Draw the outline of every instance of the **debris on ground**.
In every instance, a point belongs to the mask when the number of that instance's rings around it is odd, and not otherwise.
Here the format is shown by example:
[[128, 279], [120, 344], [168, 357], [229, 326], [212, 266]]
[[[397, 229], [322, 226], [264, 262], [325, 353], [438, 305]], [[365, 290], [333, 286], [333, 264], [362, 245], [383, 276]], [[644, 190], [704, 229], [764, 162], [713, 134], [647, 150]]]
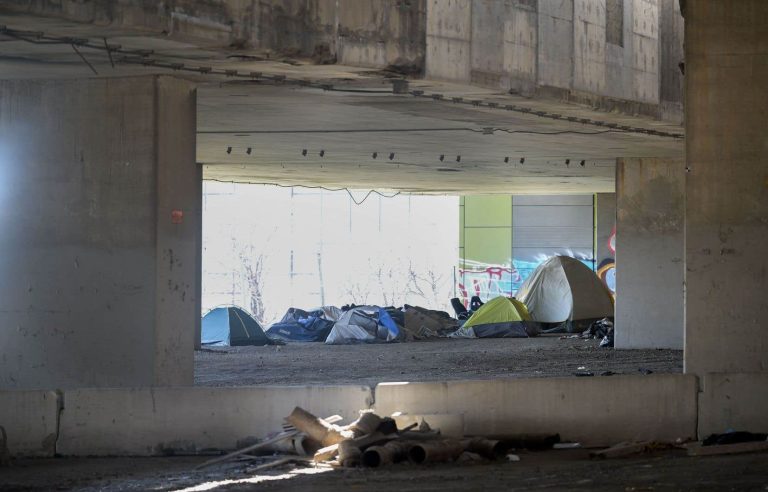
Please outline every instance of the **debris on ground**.
[[635, 455], [665, 450], [668, 450], [680, 447], [677, 443], [662, 441], [641, 441], [639, 442], [622, 442], [603, 450], [590, 453], [590, 457], [599, 459], [622, 458]]
[[[361, 410], [358, 420], [343, 426], [339, 416], [321, 418], [297, 406], [285, 419], [285, 424], [282, 430], [238, 450], [212, 459], [198, 465], [197, 469], [234, 462], [248, 462], [247, 472], [264, 470], [284, 466], [325, 466], [349, 468], [354, 467], [377, 468], [403, 462], [419, 465], [431, 463], [446, 463], [473, 464], [486, 462], [521, 461], [518, 451], [540, 451], [552, 449], [561, 442], [559, 434], [541, 434], [498, 436], [485, 436], [463, 435], [463, 417], [459, 415], [409, 416], [398, 412], [390, 416], [380, 416], [369, 410]], [[580, 443], [566, 443], [558, 449], [574, 449], [580, 447]], [[273, 453], [271, 457], [256, 456], [267, 450]]]
[[768, 451], [768, 434], [764, 433], [756, 433], [745, 431], [731, 431], [721, 434], [712, 434], [700, 442], [693, 443], [687, 446], [687, 451], [689, 456], [703, 456], [714, 455], [737, 454]]
[[588, 329], [579, 336], [584, 339], [600, 339], [601, 341], [599, 345], [602, 348], [614, 348], [614, 326], [612, 320], [606, 317], [591, 323]]

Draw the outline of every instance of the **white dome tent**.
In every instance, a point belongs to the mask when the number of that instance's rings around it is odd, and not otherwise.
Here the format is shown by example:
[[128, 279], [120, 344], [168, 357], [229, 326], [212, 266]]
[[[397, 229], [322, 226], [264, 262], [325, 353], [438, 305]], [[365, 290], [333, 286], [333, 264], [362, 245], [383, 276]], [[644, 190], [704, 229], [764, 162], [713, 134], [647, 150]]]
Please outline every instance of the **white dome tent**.
[[613, 299], [608, 289], [593, 271], [579, 260], [563, 256], [554, 256], [539, 265], [518, 289], [516, 297], [526, 305], [533, 320], [543, 323], [558, 323], [588, 321], [614, 316], [614, 306]]

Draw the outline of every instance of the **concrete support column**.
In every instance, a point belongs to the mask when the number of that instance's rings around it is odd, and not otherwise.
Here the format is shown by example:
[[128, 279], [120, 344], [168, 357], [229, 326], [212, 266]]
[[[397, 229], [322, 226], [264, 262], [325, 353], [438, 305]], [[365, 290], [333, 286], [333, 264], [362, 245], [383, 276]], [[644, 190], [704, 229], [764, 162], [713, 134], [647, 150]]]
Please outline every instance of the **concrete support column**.
[[742, 0], [727, 2], [689, 0], [684, 3], [685, 26], [686, 156], [688, 170], [686, 185], [686, 308], [685, 371], [700, 376], [699, 436], [731, 429], [768, 432], [768, 255], [768, 140], [766, 126], [768, 98], [768, 3], [763, 0]]
[[689, 1], [686, 5], [686, 150], [689, 172], [686, 188], [686, 249], [687, 277], [685, 370], [694, 373], [768, 370], [768, 257], [765, 252], [768, 239], [768, 139], [766, 135], [766, 112], [768, 98], [768, 3], [760, 0], [741, 0], [732, 2]]
[[684, 166], [682, 159], [636, 159], [619, 159], [617, 170], [616, 299], [615, 348], [683, 348], [683, 272]]
[[0, 325], [0, 389], [185, 385], [193, 383], [193, 350], [200, 317], [200, 237], [201, 215], [200, 171], [195, 162], [195, 91], [191, 84], [171, 78], [154, 76], [113, 79], [0, 81]]

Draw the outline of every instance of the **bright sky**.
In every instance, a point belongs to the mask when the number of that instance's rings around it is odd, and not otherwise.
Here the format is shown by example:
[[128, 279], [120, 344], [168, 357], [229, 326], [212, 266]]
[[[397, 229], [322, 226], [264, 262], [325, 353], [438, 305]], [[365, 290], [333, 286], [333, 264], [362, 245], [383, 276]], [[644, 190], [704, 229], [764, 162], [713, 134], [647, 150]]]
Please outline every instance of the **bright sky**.
[[[322, 305], [371, 304], [400, 306], [405, 303], [451, 311], [449, 300], [454, 294], [454, 276], [457, 263], [459, 232], [459, 197], [402, 195], [387, 199], [373, 194], [361, 205], [356, 205], [345, 191], [333, 192], [312, 189], [225, 183], [206, 181], [204, 185], [203, 250], [203, 312], [221, 304], [237, 304], [251, 312], [256, 311], [250, 295], [261, 292], [264, 314], [253, 313], [267, 325], [278, 320], [290, 306], [308, 309]], [[259, 282], [249, 282], [249, 271], [254, 272], [261, 264], [261, 274], [250, 275]], [[351, 192], [359, 202], [368, 190]]]

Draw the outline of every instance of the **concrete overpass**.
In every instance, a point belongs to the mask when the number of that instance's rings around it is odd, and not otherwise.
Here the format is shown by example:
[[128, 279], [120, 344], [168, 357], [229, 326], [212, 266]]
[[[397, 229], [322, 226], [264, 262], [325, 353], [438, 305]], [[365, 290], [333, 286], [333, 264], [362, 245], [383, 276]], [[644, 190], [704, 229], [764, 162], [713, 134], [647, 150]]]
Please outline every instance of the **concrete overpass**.
[[[43, 436], [69, 437], [72, 428], [87, 430], [68, 450], [105, 453], [152, 449], [153, 431], [123, 448], [102, 441], [115, 429], [71, 410], [58, 421], [62, 389], [68, 409], [108, 408], [107, 414], [120, 414], [128, 401], [147, 412], [148, 429], [165, 428], [176, 396], [201, 409], [212, 395], [191, 388], [192, 354], [200, 315], [200, 179], [360, 188], [419, 193], [588, 193], [617, 190], [619, 297], [617, 327], [619, 346], [641, 346], [660, 333], [675, 332], [669, 344], [684, 343], [686, 375], [622, 379], [622, 383], [561, 381], [541, 382], [543, 406], [567, 388], [581, 388], [584, 399], [573, 400], [585, 426], [597, 411], [611, 416], [599, 439], [691, 437], [734, 427], [766, 431], [766, 365], [764, 236], [766, 210], [763, 113], [766, 8], [760, 1], [711, 2], [685, 1], [685, 132], [679, 125], [681, 20], [677, 2], [620, 2], [622, 15], [593, 2], [575, 1], [562, 11], [550, 11], [540, 2], [517, 2], [505, 12], [493, 11], [491, 2], [456, 2], [456, 11], [439, 2], [414, 2], [417, 8], [393, 15], [377, 1], [360, 8], [380, 11], [368, 38], [348, 27], [361, 19], [320, 8], [316, 18], [340, 14], [332, 29], [276, 28], [273, 33], [306, 33], [304, 37], [265, 36], [271, 17], [236, 8], [207, 14], [191, 1], [154, 17], [137, 5], [113, 11], [66, 2], [52, 11], [43, 3], [15, 2], [17, 9], [0, 17], [0, 70], [0, 126], [5, 177], [0, 382], [9, 410], [0, 416]], [[517, 388], [517, 382], [487, 382], [487, 386], [432, 389], [435, 408], [415, 403], [407, 387], [376, 390], [381, 408], [414, 406], [419, 412], [461, 410], [482, 431], [482, 405], [497, 405], [498, 385]], [[366, 390], [343, 390], [257, 390], [275, 413], [317, 391], [323, 408], [351, 413]], [[407, 93], [394, 93], [390, 70], [417, 66], [427, 78], [410, 78]], [[22, 436], [11, 443], [31, 454], [49, 454], [57, 449]], [[556, 412], [540, 417], [537, 425], [561, 429], [573, 416]], [[534, 409], [513, 406], [489, 426], [509, 424]], [[301, 56], [318, 51], [350, 65], [313, 65]], [[138, 387], [161, 389], [81, 391], [81, 387]], [[404, 30], [391, 41], [378, 32], [393, 25]], [[651, 268], [669, 272], [662, 284], [646, 275]], [[465, 402], [466, 391], [480, 391], [476, 405]], [[293, 48], [292, 56], [276, 53], [275, 46]], [[555, 49], [563, 35], [571, 51]], [[630, 408], [631, 395], [646, 395]], [[168, 431], [167, 439], [179, 438], [181, 431]], [[155, 392], [164, 395], [158, 410]]]

